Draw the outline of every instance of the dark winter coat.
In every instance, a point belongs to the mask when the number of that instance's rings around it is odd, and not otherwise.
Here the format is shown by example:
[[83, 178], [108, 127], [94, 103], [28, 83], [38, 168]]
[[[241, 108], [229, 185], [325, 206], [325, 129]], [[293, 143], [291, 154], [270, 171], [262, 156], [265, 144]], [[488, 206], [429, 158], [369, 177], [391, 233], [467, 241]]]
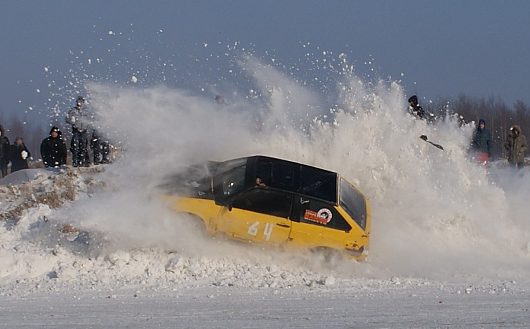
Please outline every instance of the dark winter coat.
[[491, 132], [487, 128], [481, 129], [479, 126], [475, 131], [473, 135], [472, 143], [471, 144], [473, 150], [480, 153], [487, 153], [491, 158], [491, 147], [492, 141]]
[[[18, 144], [14, 144], [12, 145], [11, 146], [11, 153], [10, 157], [11, 163], [11, 171], [12, 173], [16, 171], [29, 168], [28, 163], [28, 159], [31, 155], [27, 148], [26, 148], [25, 144], [17, 145]], [[23, 151], [27, 152], [27, 154], [26, 158], [23, 158], [22, 153]]]
[[42, 141], [40, 150], [42, 159], [45, 167], [56, 167], [61, 166], [66, 164], [67, 152], [67, 148], [65, 143], [61, 136], [61, 132], [55, 127], [51, 130], [57, 129], [59, 136], [55, 138], [52, 137], [50, 131], [50, 136]]
[[409, 108], [409, 113], [414, 116], [420, 119], [427, 119], [427, 115], [425, 111], [420, 105], [410, 105]]
[[4, 167], [5, 166], [9, 163], [10, 147], [9, 139], [5, 135], [5, 131], [2, 125], [0, 125], [0, 133], [1, 131], [0, 138], [0, 167]]
[[424, 120], [428, 123], [432, 123], [436, 120], [436, 116], [430, 112], [426, 111], [419, 105], [417, 96], [416, 95], [412, 95], [408, 100], [409, 105], [408, 110], [410, 114], [416, 118], [423, 120]]
[[511, 164], [519, 164], [519, 165], [524, 163], [524, 154], [528, 148], [526, 137], [521, 133], [521, 129], [518, 125], [514, 125], [511, 129], [506, 142], [505, 143], [505, 148], [508, 152], [508, 162]]

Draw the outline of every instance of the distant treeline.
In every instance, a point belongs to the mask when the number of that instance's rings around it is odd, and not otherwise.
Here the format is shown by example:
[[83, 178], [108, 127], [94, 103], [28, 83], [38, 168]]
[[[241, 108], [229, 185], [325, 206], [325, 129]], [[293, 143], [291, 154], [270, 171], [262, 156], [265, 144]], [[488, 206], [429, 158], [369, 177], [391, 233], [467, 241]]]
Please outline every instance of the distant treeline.
[[463, 122], [467, 123], [473, 121], [477, 124], [480, 119], [484, 119], [486, 123], [486, 128], [490, 129], [494, 145], [492, 153], [493, 158], [504, 158], [506, 154], [503, 146], [509, 129], [512, 125], [519, 125], [524, 135], [530, 138], [530, 107], [522, 101], [516, 101], [511, 108], [502, 100], [493, 97], [487, 98], [473, 98], [465, 95], [461, 95], [452, 99], [441, 99], [429, 104], [425, 104], [424, 108], [438, 116], [445, 116], [447, 113], [460, 115]]
[[16, 137], [22, 137], [26, 146], [29, 150], [33, 158], [37, 159], [40, 158], [40, 145], [43, 139], [49, 136], [50, 126], [46, 123], [39, 125], [39, 123], [33, 122], [26, 122], [15, 116], [6, 119], [5, 116], [0, 113], [0, 124], [4, 126], [8, 139], [9, 137], [10, 144], [14, 144]]

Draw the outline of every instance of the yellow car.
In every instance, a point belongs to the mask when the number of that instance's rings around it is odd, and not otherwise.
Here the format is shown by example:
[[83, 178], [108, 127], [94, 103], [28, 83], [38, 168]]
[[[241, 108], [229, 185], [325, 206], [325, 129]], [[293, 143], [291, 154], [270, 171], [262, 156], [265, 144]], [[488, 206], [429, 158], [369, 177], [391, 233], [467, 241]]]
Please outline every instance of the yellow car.
[[303, 164], [265, 156], [251, 156], [222, 162], [212, 162], [188, 168], [183, 172], [172, 176], [161, 186], [164, 191], [164, 198], [172, 209], [180, 213], [188, 213], [200, 219], [204, 224], [206, 231], [210, 234], [222, 233], [231, 238], [253, 243], [300, 247], [312, 250], [344, 251], [358, 260], [366, 258], [370, 232], [371, 219], [368, 201], [360, 191], [337, 173]]

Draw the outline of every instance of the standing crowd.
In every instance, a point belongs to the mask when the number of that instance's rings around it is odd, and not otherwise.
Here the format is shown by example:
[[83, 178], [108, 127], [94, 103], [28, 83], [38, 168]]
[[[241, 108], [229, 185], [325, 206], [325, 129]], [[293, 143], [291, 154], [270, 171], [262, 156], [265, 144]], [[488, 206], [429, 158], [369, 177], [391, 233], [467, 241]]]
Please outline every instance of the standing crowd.
[[[504, 143], [504, 148], [506, 152], [508, 163], [512, 166], [518, 168], [524, 167], [525, 155], [528, 147], [526, 138], [519, 125], [512, 125], [509, 129], [506, 140]], [[485, 120], [481, 119], [473, 134], [471, 145], [472, 152], [474, 157], [479, 163], [487, 165], [492, 155], [492, 139], [491, 132], [486, 127]]]
[[7, 176], [8, 165], [11, 161], [11, 172], [29, 168], [28, 163], [28, 159], [31, 155], [24, 143], [23, 139], [20, 137], [16, 137], [14, 144], [11, 146], [8, 137], [6, 136], [4, 127], [0, 124], [0, 165], [1, 177]]
[[[93, 163], [96, 164], [109, 163], [109, 157], [110, 147], [109, 142], [101, 137], [95, 127], [92, 126], [92, 119], [90, 115], [84, 107], [85, 101], [83, 97], [79, 96], [76, 100], [76, 105], [68, 111], [66, 118], [66, 123], [70, 124], [72, 129], [71, 149], [72, 155], [72, 163], [74, 167], [91, 165], [90, 164], [88, 145], [92, 149], [93, 155]], [[89, 140], [89, 131], [91, 130], [90, 143]]]
[[[71, 127], [72, 139], [71, 137], [70, 149], [72, 156], [72, 163], [73, 167], [88, 166], [92, 163], [89, 158], [89, 146], [92, 151], [93, 159], [92, 164], [104, 164], [110, 162], [110, 153], [111, 147], [109, 141], [103, 138], [92, 124], [92, 118], [84, 107], [85, 101], [83, 97], [79, 96], [76, 100], [75, 106], [69, 110], [66, 117], [66, 121]], [[32, 159], [31, 154], [25, 145], [22, 137], [16, 137], [14, 144], [11, 146], [4, 127], [0, 124], [0, 161], [1, 177], [8, 175], [8, 166], [11, 162], [11, 173], [24, 169], [29, 169], [28, 159]], [[61, 131], [57, 126], [53, 126], [49, 132], [49, 136], [42, 141], [40, 147], [41, 158], [44, 166], [55, 168], [66, 165], [67, 161], [67, 147]]]
[[[481, 164], [487, 165], [492, 156], [492, 149], [493, 145], [491, 132], [486, 127], [486, 123], [484, 119], [480, 119], [477, 126], [474, 130], [470, 146], [471, 155], [475, 161]], [[506, 152], [508, 163], [512, 166], [518, 168], [524, 167], [525, 154], [528, 149], [527, 140], [519, 125], [512, 125], [509, 129], [506, 140], [504, 143], [504, 148]], [[434, 115], [424, 110], [419, 104], [417, 96], [413, 95], [408, 99], [409, 105], [409, 113], [416, 118], [421, 120], [425, 120], [430, 123], [437, 119]]]

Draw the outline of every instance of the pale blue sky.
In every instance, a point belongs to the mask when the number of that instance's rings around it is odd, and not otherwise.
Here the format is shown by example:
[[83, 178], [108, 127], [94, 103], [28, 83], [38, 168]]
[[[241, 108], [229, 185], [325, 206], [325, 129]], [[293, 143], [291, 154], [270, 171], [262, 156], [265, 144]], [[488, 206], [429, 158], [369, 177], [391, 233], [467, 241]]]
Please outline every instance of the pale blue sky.
[[519, 98], [530, 105], [530, 1], [467, 1], [459, 0], [429, 1], [352, 1], [338, 0], [254, 1], [250, 0], [230, 1], [77, 1], [43, 1], [5, 0], [0, 2], [0, 43], [2, 47], [0, 62], [0, 109], [4, 115], [15, 111], [22, 114], [32, 106], [33, 112], [46, 113], [52, 105], [67, 106], [78, 92], [66, 82], [87, 79], [79, 73], [85, 73], [91, 78], [126, 84], [134, 72], [142, 77], [140, 82], [146, 85], [159, 83], [193, 89], [219, 80], [219, 73], [230, 60], [222, 59], [228, 45], [239, 42], [238, 49], [251, 49], [257, 56], [267, 59], [275, 58], [287, 67], [297, 67], [292, 73], [304, 79], [311, 67], [304, 54], [308, 52], [331, 51], [337, 54], [343, 52], [363, 71], [363, 63], [372, 58], [378, 77], [401, 79], [408, 94], [417, 93], [421, 98], [454, 97], [461, 93], [477, 97], [498, 96], [510, 105]]

